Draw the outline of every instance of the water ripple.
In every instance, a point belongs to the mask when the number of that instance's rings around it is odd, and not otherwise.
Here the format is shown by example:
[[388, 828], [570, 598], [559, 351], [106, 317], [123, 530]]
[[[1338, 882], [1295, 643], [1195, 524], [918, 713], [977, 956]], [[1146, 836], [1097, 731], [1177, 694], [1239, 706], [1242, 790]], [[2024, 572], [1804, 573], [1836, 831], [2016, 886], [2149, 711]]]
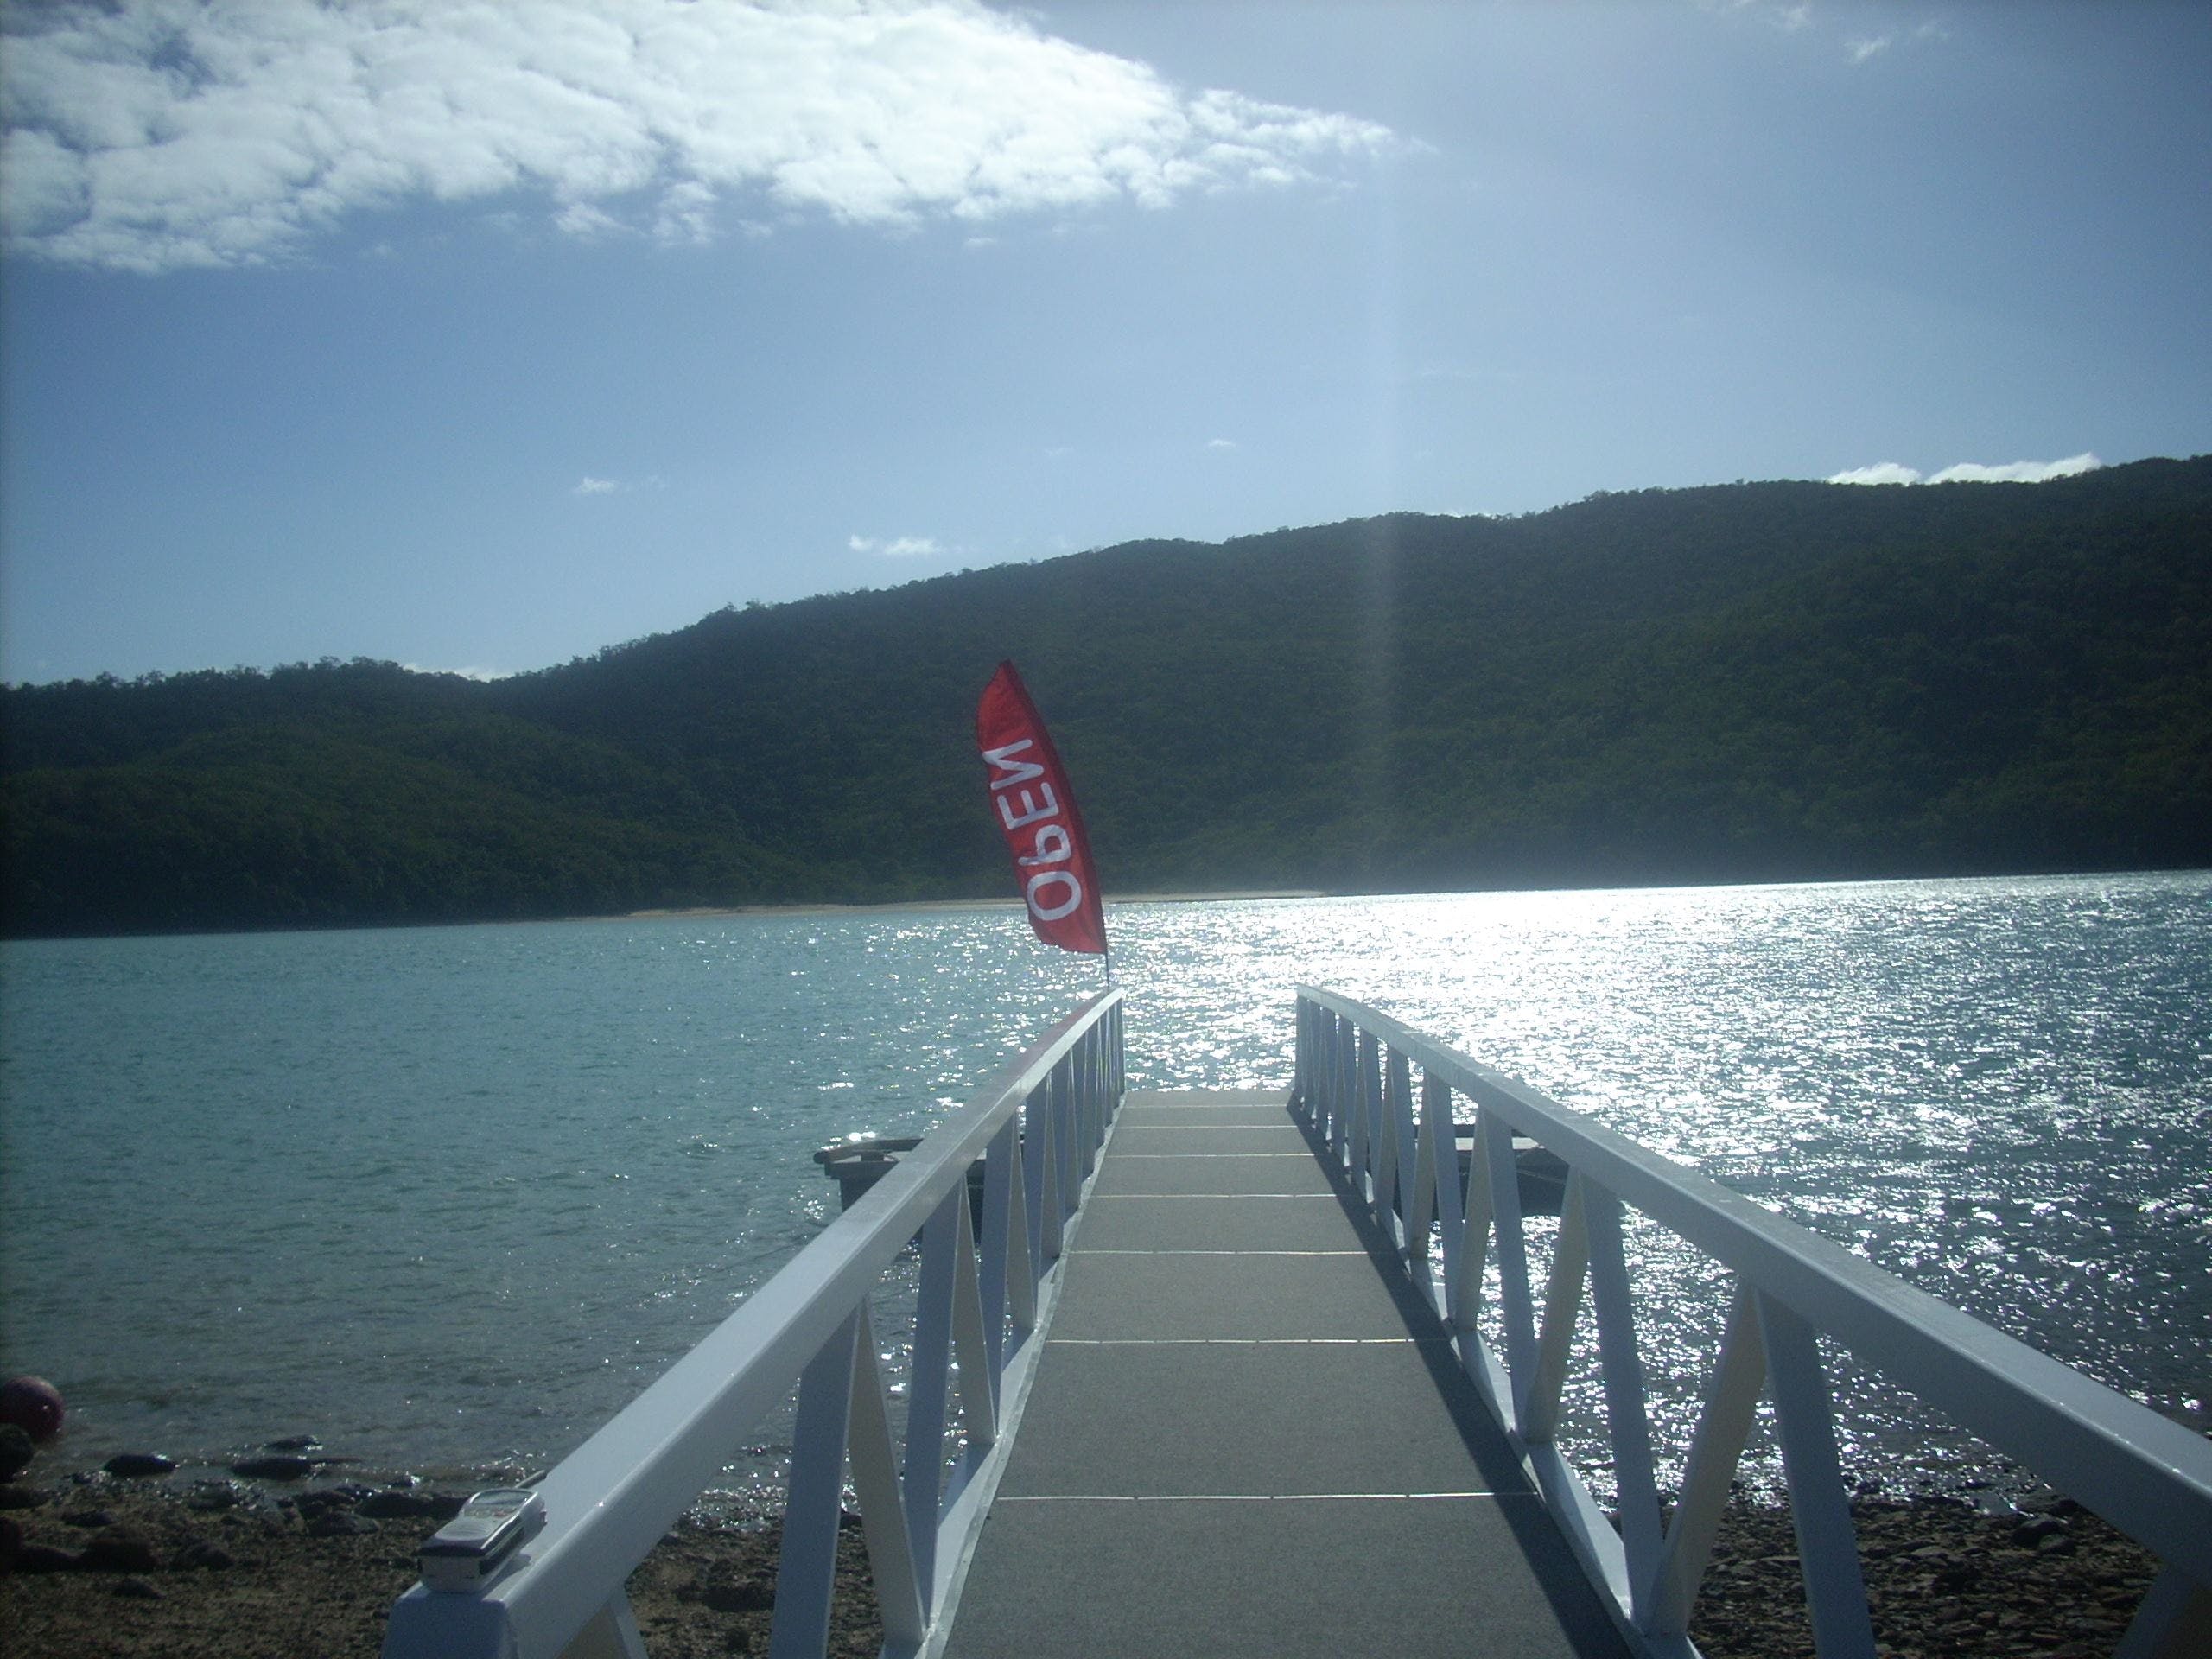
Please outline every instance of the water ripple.
[[[1096, 963], [1042, 951], [1007, 909], [10, 944], [0, 948], [1, 1364], [62, 1380], [75, 1406], [73, 1458], [142, 1446], [213, 1459], [302, 1428], [393, 1467], [541, 1465], [574, 1446], [819, 1230], [836, 1201], [809, 1154], [852, 1132], [922, 1133], [1098, 981]], [[1116, 976], [1129, 992], [1130, 1079], [1140, 1087], [1285, 1087], [1291, 1075], [1291, 987], [1317, 982], [1363, 999], [1632, 1135], [2116, 1386], [2170, 1408], [2212, 1394], [2212, 877], [2146, 877], [1114, 906]], [[1662, 1438], [1687, 1422], [1724, 1290], [1710, 1266], [1649, 1227], [1630, 1229]], [[1869, 1457], [1910, 1407], [1857, 1383], [1847, 1435]]]

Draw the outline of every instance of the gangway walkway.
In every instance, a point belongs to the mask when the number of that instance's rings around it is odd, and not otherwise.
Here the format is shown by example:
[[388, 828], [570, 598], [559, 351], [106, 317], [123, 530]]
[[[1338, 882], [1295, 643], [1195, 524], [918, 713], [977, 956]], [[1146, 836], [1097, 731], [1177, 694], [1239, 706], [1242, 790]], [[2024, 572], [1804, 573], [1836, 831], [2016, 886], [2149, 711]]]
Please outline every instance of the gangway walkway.
[[[864, 1529], [887, 1659], [1079, 1654], [1623, 1656], [1697, 1659], [1688, 1631], [1735, 1472], [1763, 1402], [1770, 1408], [1815, 1645], [1823, 1659], [1875, 1659], [1877, 1646], [1840, 1457], [1825, 1344], [2120, 1528], [2164, 1564], [2114, 1659], [2190, 1659], [2212, 1651], [2212, 1447], [2195, 1433], [1919, 1291], [1832, 1243], [1376, 1010], [1320, 988], [1298, 991], [1294, 1093], [1135, 1093], [1126, 1088], [1121, 991], [1092, 996], [1040, 1036], [643, 1392], [543, 1478], [542, 1529], [454, 1592], [416, 1586], [391, 1609], [385, 1659], [646, 1659], [625, 1581], [778, 1403], [798, 1393], [771, 1659], [818, 1659], [827, 1648], [847, 1493]], [[1631, 1217], [1704, 1254], [1727, 1306], [1677, 1488], [1661, 1501], [1625, 1235]], [[1604, 1504], [1559, 1444], [1563, 1389], [1594, 1364], [1605, 1398]], [[1539, 1276], [1525, 1223], [1523, 1147], [1541, 1149], [1563, 1178]], [[913, 1308], [902, 1411], [894, 1413], [874, 1313], [895, 1277]]]
[[1063, 1280], [1037, 1374], [991, 1510], [979, 1535], [944, 1653], [957, 1659], [1124, 1653], [1148, 1656], [1325, 1655], [1616, 1656], [1625, 1652], [1613, 1624], [1470, 1382], [1436, 1314], [1410, 1287], [1332, 1160], [1325, 1163], [1278, 1092], [1129, 1093], [1061, 1262]]

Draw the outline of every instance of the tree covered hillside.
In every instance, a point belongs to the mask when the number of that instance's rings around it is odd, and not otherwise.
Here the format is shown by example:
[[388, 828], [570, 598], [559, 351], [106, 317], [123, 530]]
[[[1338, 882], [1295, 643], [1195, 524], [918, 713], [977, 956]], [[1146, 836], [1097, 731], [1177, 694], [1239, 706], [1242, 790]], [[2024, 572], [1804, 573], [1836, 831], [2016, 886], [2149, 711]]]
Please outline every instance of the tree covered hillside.
[[1103, 878], [1111, 893], [1217, 887], [1419, 887], [2142, 867], [2212, 862], [2212, 459], [2139, 463], [2047, 483], [1873, 488], [1784, 482], [1610, 495], [1514, 520], [1394, 516], [1205, 544], [1147, 542], [867, 593], [731, 611], [561, 667], [486, 684], [359, 661], [4, 690], [6, 924], [18, 932], [460, 920], [683, 905], [995, 894], [1006, 885], [970, 735], [974, 700], [1001, 657], [1019, 662], [1082, 791]]

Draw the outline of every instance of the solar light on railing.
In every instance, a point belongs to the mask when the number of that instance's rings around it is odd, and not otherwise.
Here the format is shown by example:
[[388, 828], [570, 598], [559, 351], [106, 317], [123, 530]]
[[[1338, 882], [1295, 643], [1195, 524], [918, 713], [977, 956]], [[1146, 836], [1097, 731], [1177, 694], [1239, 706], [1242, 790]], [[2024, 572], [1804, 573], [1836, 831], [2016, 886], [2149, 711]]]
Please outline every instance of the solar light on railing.
[[546, 1519], [543, 1499], [537, 1492], [518, 1489], [496, 1489], [476, 1493], [467, 1501], [454, 1518], [423, 1543], [418, 1553], [418, 1567], [423, 1582], [433, 1590], [463, 1592], [477, 1591], [491, 1579], [525, 1541], [541, 1530]]

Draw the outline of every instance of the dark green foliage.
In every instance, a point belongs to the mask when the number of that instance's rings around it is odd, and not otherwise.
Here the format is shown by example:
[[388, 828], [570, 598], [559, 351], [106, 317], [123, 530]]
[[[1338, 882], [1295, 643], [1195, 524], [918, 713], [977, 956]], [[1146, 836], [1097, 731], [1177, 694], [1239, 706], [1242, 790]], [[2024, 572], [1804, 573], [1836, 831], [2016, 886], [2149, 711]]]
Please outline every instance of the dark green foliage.
[[868, 900], [995, 893], [1007, 885], [970, 738], [975, 697], [1001, 656], [1019, 661], [1078, 784], [1109, 893], [1250, 886], [1370, 889], [2147, 867], [2212, 863], [2212, 459], [2145, 462], [2041, 485], [1872, 488], [1776, 483], [1611, 496], [1511, 521], [1394, 516], [1204, 545], [1153, 542], [872, 592], [732, 611], [562, 667], [486, 685], [361, 661], [4, 690], [7, 927], [25, 932], [470, 919], [778, 900]]

